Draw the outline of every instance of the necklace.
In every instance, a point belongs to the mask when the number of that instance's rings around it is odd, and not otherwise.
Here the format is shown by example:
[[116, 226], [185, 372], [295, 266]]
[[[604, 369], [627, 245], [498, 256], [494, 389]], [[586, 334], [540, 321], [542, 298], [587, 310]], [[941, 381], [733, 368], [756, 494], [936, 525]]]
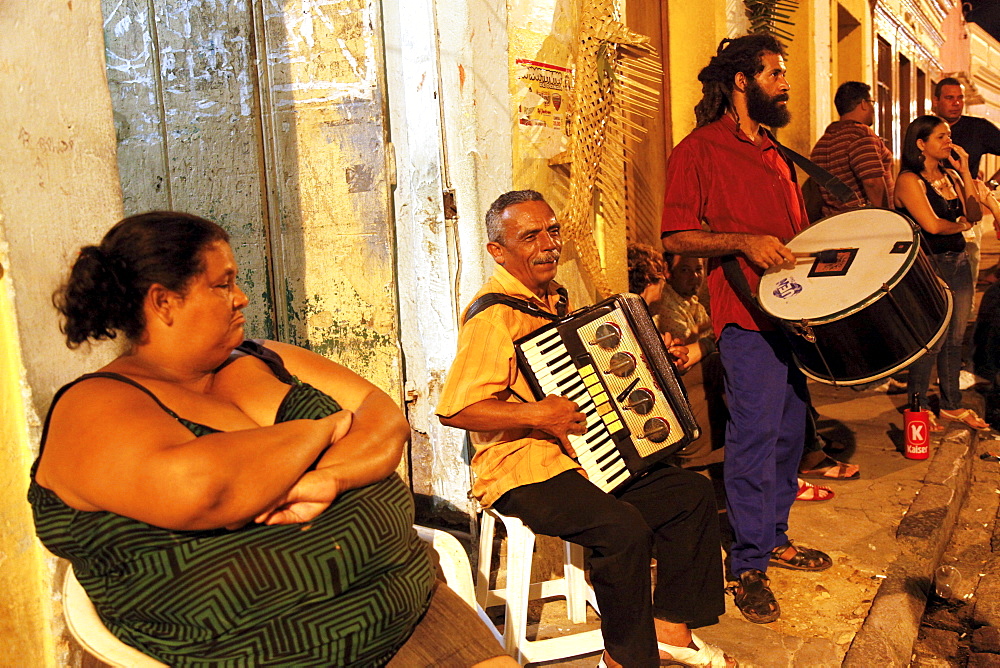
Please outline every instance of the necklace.
[[759, 132], [759, 124], [757, 131], [752, 133], [740, 127], [740, 118], [738, 114], [735, 110], [732, 110], [730, 115], [734, 120], [738, 128], [743, 129], [744, 132], [753, 143], [756, 144], [758, 140]]

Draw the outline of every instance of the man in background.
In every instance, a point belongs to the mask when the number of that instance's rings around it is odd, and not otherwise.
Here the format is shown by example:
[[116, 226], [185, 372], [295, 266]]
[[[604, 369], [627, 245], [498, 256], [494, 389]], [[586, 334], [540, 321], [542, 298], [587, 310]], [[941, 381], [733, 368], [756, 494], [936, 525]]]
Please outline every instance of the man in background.
[[882, 139], [876, 135], [872, 128], [875, 118], [875, 109], [870, 86], [861, 82], [849, 81], [841, 84], [835, 95], [834, 104], [841, 119], [829, 125], [813, 149], [811, 159], [818, 165], [840, 179], [856, 193], [857, 199], [850, 202], [843, 202], [822, 188], [822, 213], [824, 217], [867, 205], [884, 208], [891, 208], [894, 180], [892, 175], [893, 161], [892, 155]]
[[951, 128], [951, 138], [954, 143], [962, 147], [969, 155], [970, 171], [974, 178], [982, 178], [979, 172], [981, 159], [984, 154], [1000, 155], [1000, 129], [986, 119], [963, 115], [965, 102], [965, 87], [957, 78], [947, 77], [938, 82], [935, 86], [933, 100], [935, 113], [948, 122]]

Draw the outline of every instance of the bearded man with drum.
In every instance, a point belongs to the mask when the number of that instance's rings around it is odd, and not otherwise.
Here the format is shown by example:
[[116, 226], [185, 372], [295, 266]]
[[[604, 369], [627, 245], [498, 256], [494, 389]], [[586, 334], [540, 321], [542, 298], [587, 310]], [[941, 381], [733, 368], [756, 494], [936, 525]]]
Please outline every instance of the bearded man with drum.
[[794, 364], [786, 342], [762, 311], [727, 278], [722, 259], [730, 256], [730, 275], [755, 291], [764, 269], [795, 261], [785, 243], [809, 224], [804, 204], [792, 167], [784, 158], [767, 129], [783, 127], [790, 121], [784, 47], [772, 35], [760, 34], [722, 41], [717, 53], [699, 74], [704, 96], [695, 109], [698, 127], [673, 150], [668, 163], [661, 238], [666, 252], [711, 258], [708, 279], [712, 319], [726, 376], [726, 394], [731, 416], [726, 431], [724, 475], [728, 513], [735, 537], [730, 553], [736, 603], [745, 617], [756, 624], [775, 621], [781, 613], [765, 575], [769, 565], [811, 571], [828, 569], [833, 561], [823, 552], [793, 545], [786, 534], [789, 510], [797, 493], [797, 468], [803, 450], [808, 394], [804, 377]]

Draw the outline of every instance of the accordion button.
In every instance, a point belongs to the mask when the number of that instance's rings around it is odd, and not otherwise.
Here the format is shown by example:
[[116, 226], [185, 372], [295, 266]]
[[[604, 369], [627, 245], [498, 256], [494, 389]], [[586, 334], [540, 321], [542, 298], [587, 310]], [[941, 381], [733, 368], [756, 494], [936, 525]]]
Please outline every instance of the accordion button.
[[616, 376], [624, 378], [632, 374], [636, 367], [636, 358], [631, 354], [627, 352], [617, 352], [610, 359], [608, 372]]
[[662, 418], [651, 418], [645, 422], [643, 428], [644, 436], [651, 441], [657, 443], [663, 442], [668, 438], [670, 431], [670, 426], [668, 422]]
[[595, 331], [595, 340], [591, 343], [597, 345], [605, 350], [610, 350], [616, 348], [620, 343], [622, 334], [620, 329], [615, 323], [606, 323], [599, 326]]
[[631, 410], [640, 415], [647, 415], [652, 409], [655, 401], [651, 392], [647, 389], [636, 389], [628, 395], [628, 399], [626, 405]]

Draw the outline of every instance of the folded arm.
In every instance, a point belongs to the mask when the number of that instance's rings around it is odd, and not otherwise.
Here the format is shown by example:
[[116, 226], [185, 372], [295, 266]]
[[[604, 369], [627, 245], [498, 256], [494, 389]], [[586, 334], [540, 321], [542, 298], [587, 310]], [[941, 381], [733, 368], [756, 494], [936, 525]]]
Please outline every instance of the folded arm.
[[926, 231], [931, 234], [949, 234], [960, 233], [971, 228], [972, 224], [964, 217], [959, 217], [958, 221], [954, 222], [938, 217], [931, 206], [927, 196], [925, 183], [913, 172], [905, 172], [900, 174], [895, 191], [896, 203], [905, 208], [908, 214]]
[[277, 425], [193, 437], [190, 431], [163, 411], [149, 396], [131, 386], [109, 379], [91, 379], [69, 389], [54, 409], [37, 477], [38, 483], [55, 491], [69, 506], [86, 511], [109, 511], [168, 529], [193, 530], [240, 526], [279, 499], [290, 489], [314, 460], [350, 427], [350, 412], [320, 420], [296, 420]]
[[402, 411], [390, 397], [371, 383], [345, 367], [310, 351], [291, 345], [268, 341], [265, 345], [281, 356], [288, 370], [302, 380], [331, 396], [346, 410], [351, 412], [353, 419], [350, 430], [327, 449], [317, 463], [316, 469], [305, 474], [302, 479], [276, 507], [257, 517], [270, 524], [307, 521], [323, 510], [338, 496], [344, 492], [380, 481], [392, 474], [401, 461], [403, 450], [410, 437], [410, 428]]

